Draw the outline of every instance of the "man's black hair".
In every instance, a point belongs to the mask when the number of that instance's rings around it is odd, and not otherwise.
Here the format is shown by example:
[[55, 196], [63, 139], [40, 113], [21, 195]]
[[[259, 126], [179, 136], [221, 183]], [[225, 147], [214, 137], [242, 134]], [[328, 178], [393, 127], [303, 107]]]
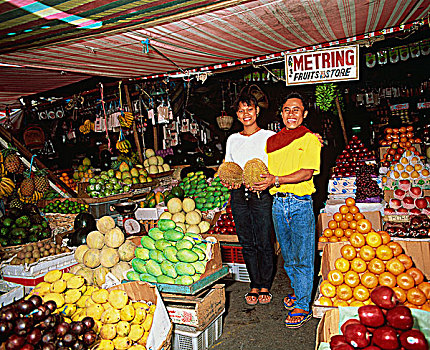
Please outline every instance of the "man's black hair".
[[304, 97], [299, 93], [297, 92], [292, 92], [288, 94], [284, 100], [283, 104], [289, 99], [296, 98], [301, 100], [304, 107], [304, 110], [307, 110], [307, 106], [306, 106]]
[[250, 94], [244, 94], [239, 96], [238, 97], [235, 102], [233, 107], [235, 111], [238, 111], [240, 102], [241, 103], [243, 104], [247, 104], [249, 106], [253, 105], [253, 106], [257, 107], [258, 105], [257, 99], [256, 99], [254, 95]]

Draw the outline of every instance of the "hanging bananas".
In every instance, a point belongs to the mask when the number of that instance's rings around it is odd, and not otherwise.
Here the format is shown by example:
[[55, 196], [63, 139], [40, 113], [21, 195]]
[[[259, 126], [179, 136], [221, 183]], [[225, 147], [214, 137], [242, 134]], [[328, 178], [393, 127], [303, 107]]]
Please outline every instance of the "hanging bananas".
[[118, 140], [116, 143], [116, 147], [120, 152], [125, 153], [129, 152], [129, 151], [131, 148], [132, 147], [130, 142], [126, 139], [122, 140]]
[[330, 110], [333, 104], [333, 102], [337, 95], [337, 89], [336, 85], [332, 83], [327, 83], [329, 84], [322, 84], [317, 86], [315, 91], [316, 97], [316, 103], [317, 105], [321, 110], [326, 112]]
[[[22, 195], [20, 189], [17, 190], [20, 200], [24, 203], [36, 203], [43, 198], [43, 193], [42, 193], [38, 191], [34, 191], [33, 195], [29, 197], [25, 196]], [[0, 184], [1, 186], [1, 182]]]
[[15, 187], [15, 183], [9, 178], [7, 177], [2, 177], [0, 181], [0, 198], [7, 197], [11, 195]]
[[89, 132], [94, 131], [95, 125], [95, 123], [87, 119], [88, 120], [85, 120], [84, 124], [79, 127], [79, 131], [84, 134], [88, 134]]
[[134, 118], [133, 114], [130, 112], [123, 112], [122, 110], [121, 114], [118, 119], [120, 119], [119, 120], [121, 127], [128, 128], [130, 128], [132, 125]]

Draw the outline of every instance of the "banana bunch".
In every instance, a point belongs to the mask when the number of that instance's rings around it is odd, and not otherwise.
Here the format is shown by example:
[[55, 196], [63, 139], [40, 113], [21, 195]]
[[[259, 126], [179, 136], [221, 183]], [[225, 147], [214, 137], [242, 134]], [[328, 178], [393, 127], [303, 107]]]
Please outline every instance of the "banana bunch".
[[93, 121], [92, 123], [89, 119], [85, 120], [84, 124], [79, 127], [79, 131], [84, 134], [88, 134], [89, 132], [94, 131], [95, 125]]
[[[22, 196], [21, 191], [19, 188], [18, 191], [17, 190], [20, 200], [24, 203], [36, 203], [43, 198], [43, 193], [40, 192], [35, 190], [32, 196], [30, 197]], [[0, 184], [1, 186], [1, 182]]]
[[329, 83], [330, 84], [326, 84], [318, 85], [316, 88], [316, 103], [319, 108], [323, 111], [327, 111], [331, 109], [333, 102], [337, 95], [337, 91], [336, 86], [335, 84]]
[[7, 197], [11, 195], [15, 187], [15, 183], [9, 178], [7, 177], [2, 177], [0, 181], [0, 198]]
[[118, 140], [116, 143], [116, 147], [120, 152], [125, 153], [129, 152], [129, 151], [132, 147], [130, 142], [126, 139], [122, 140]]
[[121, 114], [118, 118], [121, 126], [126, 128], [130, 128], [132, 125], [134, 118], [133, 114], [130, 112], [121, 112]]
[[7, 175], [7, 171], [4, 166], [3, 162], [1, 160], [0, 165], [0, 177], [5, 177], [3, 176]]

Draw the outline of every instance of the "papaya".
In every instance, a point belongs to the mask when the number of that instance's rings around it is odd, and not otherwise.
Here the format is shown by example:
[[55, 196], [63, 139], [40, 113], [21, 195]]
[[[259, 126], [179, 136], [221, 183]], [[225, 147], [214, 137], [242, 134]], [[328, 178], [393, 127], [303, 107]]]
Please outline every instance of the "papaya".
[[183, 276], [178, 276], [175, 280], [175, 284], [184, 285], [190, 285], [194, 283], [194, 281], [192, 277], [187, 275], [181, 275]]
[[166, 259], [161, 251], [156, 249], [152, 249], [154, 250], [150, 250], [149, 255], [150, 259], [156, 261], [158, 263], [160, 263]]
[[204, 273], [206, 268], [206, 264], [201, 261], [197, 261], [190, 264], [195, 268], [196, 273], [200, 274]]
[[147, 272], [146, 265], [148, 263], [143, 260], [138, 258], [134, 258], [131, 263], [132, 267], [135, 271], [139, 273], [143, 273]]
[[194, 245], [193, 239], [192, 238], [188, 239], [185, 238], [188, 236], [184, 236], [184, 239], [182, 239], [176, 242], [175, 246], [177, 250], [186, 249], [192, 249]]
[[149, 260], [149, 249], [142, 247], [137, 247], [135, 250], [135, 254], [136, 258], [138, 258], [144, 260]]
[[163, 231], [159, 229], [161, 228], [155, 227], [153, 228], [151, 228], [148, 232], [148, 236], [155, 240], [156, 241], [162, 238], [163, 238]]
[[166, 284], [175, 284], [175, 279], [171, 277], [165, 275], [161, 275], [157, 277], [157, 283]]
[[172, 244], [167, 240], [163, 238], [159, 239], [160, 240], [155, 241], [155, 248], [160, 251], [163, 251], [167, 246], [171, 246]]
[[140, 274], [136, 271], [131, 271], [131, 270], [127, 272], [126, 276], [128, 280], [134, 281], [138, 281], [141, 279], [139, 278]]
[[140, 274], [140, 280], [144, 282], [155, 283], [157, 283], [157, 278], [154, 276], [148, 273], [142, 273], [144, 274]]
[[155, 249], [155, 240], [148, 236], [143, 236], [141, 240], [142, 247], [149, 249]]
[[178, 275], [175, 269], [175, 265], [171, 262], [167, 260], [164, 260], [160, 265], [162, 271], [164, 275], [168, 276], [172, 278], [176, 278]]
[[156, 202], [155, 198], [150, 198], [152, 199], [148, 200], [147, 205], [148, 208], [155, 208], [157, 203]]
[[175, 263], [179, 261], [176, 256], [177, 250], [174, 246], [168, 246], [163, 250], [163, 254], [168, 261]]
[[155, 198], [156, 204], [158, 204], [164, 201], [164, 197], [165, 198], [163, 193], [162, 192], [158, 192], [155, 194]]
[[156, 277], [160, 275], [162, 275], [160, 264], [153, 260], [149, 260], [146, 264], [146, 269], [148, 273]]
[[170, 230], [166, 230], [163, 235], [165, 240], [172, 241], [178, 241], [182, 239], [184, 237], [184, 233], [178, 231], [173, 229], [168, 229]]
[[189, 249], [179, 249], [176, 255], [178, 260], [183, 262], [190, 263], [200, 260], [198, 254], [193, 251]]
[[193, 247], [192, 250], [192, 251], [198, 255], [198, 260], [201, 261], [205, 259], [206, 258], [206, 254], [205, 253], [201, 248], [197, 247]]
[[166, 219], [160, 219], [157, 224], [158, 228], [163, 231], [166, 231], [170, 229], [174, 229], [176, 227], [176, 223], [172, 220]]
[[191, 276], [195, 274], [196, 272], [195, 268], [194, 267], [191, 263], [181, 262], [179, 262], [175, 264], [175, 269], [178, 275], [181, 276], [186, 275]]

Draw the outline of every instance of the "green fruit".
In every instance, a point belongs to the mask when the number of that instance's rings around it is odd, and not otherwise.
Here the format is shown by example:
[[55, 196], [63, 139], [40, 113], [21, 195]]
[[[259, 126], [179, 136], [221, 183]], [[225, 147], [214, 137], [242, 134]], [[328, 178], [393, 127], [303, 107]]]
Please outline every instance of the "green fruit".
[[196, 253], [189, 249], [178, 249], [178, 251], [176, 255], [178, 260], [182, 262], [189, 263], [191, 263], [199, 260], [199, 256]]
[[204, 251], [198, 247], [194, 247], [193, 246], [192, 251], [198, 255], [198, 260], [201, 261], [205, 259], [206, 257], [206, 255]]
[[195, 261], [197, 262], [193, 262], [192, 264], [196, 271], [196, 273], [200, 274], [204, 273], [206, 268], [206, 264], [200, 261]]
[[156, 241], [163, 238], [163, 231], [162, 231], [157, 227], [153, 227], [155, 228], [151, 228], [148, 232], [148, 236], [149, 236]]
[[[158, 228], [163, 231], [166, 231], [170, 229], [174, 229], [176, 227], [176, 223], [172, 220], [168, 219], [160, 219], [157, 224]], [[154, 200], [155, 202], [155, 199]]]
[[141, 273], [146, 273], [147, 271], [146, 266], [147, 262], [144, 260], [138, 258], [134, 258], [131, 263], [132, 267], [136, 272]]
[[165, 231], [163, 236], [165, 237], [163, 238], [169, 241], [177, 241], [181, 240], [184, 236], [184, 233], [181, 232], [173, 229], [168, 229], [170, 230]]
[[176, 278], [178, 275], [175, 268], [175, 264], [167, 260], [164, 260], [160, 265], [162, 271], [164, 275], [168, 276], [172, 278]]
[[168, 246], [163, 250], [163, 254], [167, 260], [174, 263], [179, 262], [179, 261], [176, 256], [177, 251], [176, 247], [172, 246]]
[[185, 236], [184, 239], [182, 239], [176, 242], [175, 247], [177, 250], [186, 249], [192, 249], [194, 245], [194, 242], [189, 241], [191, 240], [186, 239], [187, 236]]
[[185, 275], [181, 276], [178, 276], [175, 280], [175, 284], [182, 285], [190, 285], [194, 283], [194, 281], [192, 277]]
[[175, 269], [178, 275], [181, 276], [186, 275], [190, 276], [195, 274], [196, 272], [194, 267], [192, 264], [185, 262], [179, 262], [175, 264]]
[[171, 246], [171, 243], [165, 239], [163, 238], [160, 239], [155, 241], [155, 248], [160, 251], [163, 251], [167, 246]]
[[151, 249], [155, 249], [155, 242], [151, 237], [147, 236], [143, 236], [141, 240], [141, 243], [144, 248]]
[[153, 260], [148, 260], [146, 264], [146, 269], [148, 273], [156, 277], [162, 275], [160, 264]]
[[137, 272], [135, 271], [131, 271], [131, 270], [126, 273], [126, 278], [129, 280], [134, 281], [138, 281], [140, 280], [139, 276], [141, 275]]
[[152, 250], [150, 250], [149, 254], [150, 260], [148, 261], [155, 261], [160, 264], [165, 260], [165, 258], [163, 254], [160, 250], [154, 249]]
[[140, 277], [139, 275], [141, 281], [151, 283], [157, 283], [157, 278], [154, 276], [148, 273], [142, 273], [144, 274], [140, 274]]
[[164, 284], [175, 284], [175, 279], [171, 277], [164, 275], [162, 275], [157, 277], [157, 283]]

